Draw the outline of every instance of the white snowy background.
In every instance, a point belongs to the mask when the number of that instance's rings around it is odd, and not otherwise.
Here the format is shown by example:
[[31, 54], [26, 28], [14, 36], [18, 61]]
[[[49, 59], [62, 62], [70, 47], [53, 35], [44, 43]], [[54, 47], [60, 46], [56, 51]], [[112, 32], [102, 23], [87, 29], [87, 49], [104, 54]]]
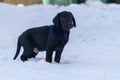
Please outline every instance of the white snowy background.
[[[3, 3], [0, 3], [0, 80], [120, 80], [120, 5], [116, 4], [104, 4], [98, 1], [98, 2], [93, 3], [89, 3], [77, 5], [61, 6], [61, 7], [54, 5], [56, 6], [48, 5], [34, 5], [22, 7]], [[17, 39], [20, 34], [27, 29], [40, 26], [53, 24], [52, 20], [58, 12], [65, 11], [63, 10], [71, 11], [73, 14], [75, 18], [77, 26], [71, 30], [70, 37], [68, 44], [66, 46], [62, 55], [61, 63], [60, 64], [54, 63], [56, 62], [49, 63], [45, 62], [45, 52], [40, 52], [36, 59], [30, 59], [29, 61], [23, 62], [20, 59], [20, 55], [21, 55], [23, 50], [22, 49], [20, 54], [16, 60], [12, 60], [14, 56], [16, 51], [16, 47]]]

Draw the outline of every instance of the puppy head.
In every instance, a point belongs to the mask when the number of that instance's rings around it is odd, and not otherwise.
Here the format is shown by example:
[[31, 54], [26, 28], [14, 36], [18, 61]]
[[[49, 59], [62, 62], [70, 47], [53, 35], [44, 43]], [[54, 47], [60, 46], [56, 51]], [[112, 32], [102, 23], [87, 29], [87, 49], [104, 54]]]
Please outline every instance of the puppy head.
[[74, 18], [71, 12], [65, 11], [58, 13], [54, 19], [53, 18], [53, 22], [56, 26], [61, 27], [62, 27], [63, 30], [68, 30], [74, 27], [76, 27], [76, 23]]

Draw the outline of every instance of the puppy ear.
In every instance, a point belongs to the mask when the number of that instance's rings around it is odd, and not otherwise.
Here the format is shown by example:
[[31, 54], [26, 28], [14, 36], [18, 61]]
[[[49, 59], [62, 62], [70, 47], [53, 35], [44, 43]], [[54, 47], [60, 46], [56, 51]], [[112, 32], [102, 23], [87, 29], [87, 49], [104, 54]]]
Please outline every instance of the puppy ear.
[[74, 16], [72, 14], [73, 22], [73, 26], [76, 27], [76, 22]]
[[71, 16], [73, 19], [73, 26], [76, 27], [76, 22], [74, 17], [72, 13], [70, 11]]
[[57, 26], [59, 26], [59, 14], [61, 13], [58, 13], [53, 20], [53, 23]]

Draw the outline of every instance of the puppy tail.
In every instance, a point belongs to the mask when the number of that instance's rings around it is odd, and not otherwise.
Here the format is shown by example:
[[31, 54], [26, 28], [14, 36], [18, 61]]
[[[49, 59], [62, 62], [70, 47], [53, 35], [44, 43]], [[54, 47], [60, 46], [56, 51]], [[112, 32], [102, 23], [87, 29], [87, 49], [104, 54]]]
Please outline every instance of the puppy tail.
[[17, 46], [17, 50], [15, 55], [13, 59], [14, 61], [16, 59], [19, 54], [21, 47], [20, 41], [18, 40]]

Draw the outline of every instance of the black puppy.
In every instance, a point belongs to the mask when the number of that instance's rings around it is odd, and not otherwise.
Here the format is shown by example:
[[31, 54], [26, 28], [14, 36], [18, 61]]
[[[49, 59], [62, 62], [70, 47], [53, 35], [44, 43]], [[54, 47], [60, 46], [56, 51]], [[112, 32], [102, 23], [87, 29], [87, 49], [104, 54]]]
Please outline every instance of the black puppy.
[[21, 57], [22, 62], [23, 61], [25, 61], [29, 58], [35, 58], [35, 57], [38, 53], [40, 51], [46, 51], [46, 61], [51, 63], [52, 61], [52, 57], [53, 51], [57, 52], [55, 54], [55, 62], [59, 63], [60, 61], [62, 52], [64, 47], [68, 41], [69, 37], [70, 29], [76, 26], [76, 23], [74, 18], [71, 12], [65, 11], [58, 13], [54, 19], [53, 20], [54, 25], [40, 27], [29, 29], [23, 33], [23, 34], [19, 36], [17, 46], [17, 50], [15, 55], [14, 60], [16, 59], [20, 51], [21, 46], [23, 47], [24, 51]]

